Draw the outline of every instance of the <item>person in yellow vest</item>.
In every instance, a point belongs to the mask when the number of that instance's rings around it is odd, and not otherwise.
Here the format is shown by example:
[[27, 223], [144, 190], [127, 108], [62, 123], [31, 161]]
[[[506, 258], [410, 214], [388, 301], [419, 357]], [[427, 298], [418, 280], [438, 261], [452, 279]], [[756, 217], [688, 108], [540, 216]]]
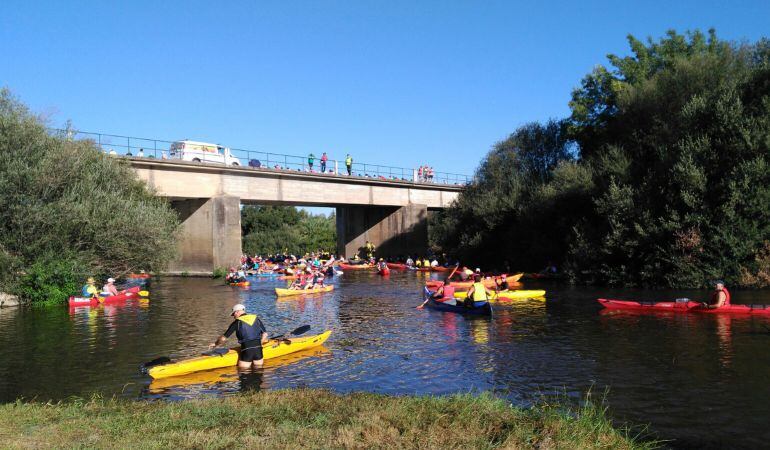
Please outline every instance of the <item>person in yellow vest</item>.
[[473, 277], [474, 282], [468, 291], [464, 306], [470, 308], [474, 307], [476, 302], [487, 302], [493, 294], [489, 291], [481, 280], [481, 275], [477, 274]]
[[88, 277], [86, 284], [82, 287], [81, 292], [81, 297], [98, 297], [99, 292], [95, 285], [95, 279], [92, 277]]
[[222, 336], [218, 337], [214, 343], [210, 344], [210, 349], [225, 343], [228, 337], [235, 333], [241, 348], [239, 354], [238, 369], [261, 368], [264, 361], [263, 356], [262, 345], [268, 342], [268, 335], [264, 326], [260, 319], [254, 314], [247, 314], [244, 304], [237, 304], [232, 307], [232, 315], [235, 319]]
[[375, 248], [374, 244], [367, 240], [365, 246], [366, 253], [368, 258], [374, 258]]
[[428, 258], [424, 258], [422, 263], [423, 267], [427, 268], [431, 266], [431, 264]]

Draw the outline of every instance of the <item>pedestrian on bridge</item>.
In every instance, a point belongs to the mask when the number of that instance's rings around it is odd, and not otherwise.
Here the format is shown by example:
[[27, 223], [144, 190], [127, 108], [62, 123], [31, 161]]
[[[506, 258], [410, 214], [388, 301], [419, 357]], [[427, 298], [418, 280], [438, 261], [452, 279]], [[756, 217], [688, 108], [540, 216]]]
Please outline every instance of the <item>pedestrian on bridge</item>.
[[316, 158], [314, 154], [311, 152], [308, 157], [308, 163], [309, 169], [312, 173], [313, 169], [313, 166], [315, 158]]
[[345, 161], [345, 163], [347, 170], [349, 176], [352, 175], [352, 167], [353, 159], [350, 154], [347, 154]]
[[323, 152], [322, 156], [320, 159], [321, 169], [321, 173], [325, 173], [326, 171], [326, 166], [328, 159], [327, 153], [325, 152]]

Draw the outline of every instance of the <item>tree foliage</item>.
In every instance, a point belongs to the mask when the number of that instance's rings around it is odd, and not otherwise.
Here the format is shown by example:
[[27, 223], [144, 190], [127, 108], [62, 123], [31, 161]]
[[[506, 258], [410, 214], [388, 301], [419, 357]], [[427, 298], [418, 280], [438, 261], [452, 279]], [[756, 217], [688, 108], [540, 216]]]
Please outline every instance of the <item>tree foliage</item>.
[[[706, 36], [698, 31], [681, 35], [671, 31], [664, 38], [644, 44], [630, 35], [631, 56], [609, 55], [610, 68], [600, 66], [586, 76], [571, 97], [572, 116], [557, 123], [561, 126], [528, 124], [492, 149], [477, 173], [477, 181], [462, 194], [454, 206], [434, 219], [432, 237], [437, 247], [478, 263], [510, 264], [520, 269], [538, 269], [551, 259], [561, 263], [575, 279], [595, 283], [682, 286], [700, 286], [717, 277], [744, 284], [763, 278], [759, 272], [766, 269], [766, 247], [770, 237], [770, 45], [767, 39], [747, 46], [720, 41], [712, 29]], [[538, 128], [549, 132], [531, 133]]]
[[310, 214], [306, 211], [287, 206], [245, 206], [242, 210], [242, 226], [243, 248], [246, 253], [251, 255], [290, 254], [302, 255], [309, 252], [323, 251], [334, 252], [336, 245], [336, 221], [335, 216], [315, 215]]
[[59, 300], [65, 298], [74, 279], [79, 283], [88, 275], [118, 276], [138, 269], [161, 270], [175, 254], [178, 219], [165, 200], [155, 197], [124, 162], [103, 154], [93, 142], [68, 140], [66, 136], [51, 136], [43, 124], [4, 89], [0, 94], [0, 193], [0, 240], [1, 288], [20, 293], [28, 298], [43, 299], [38, 293], [43, 291], [43, 284], [52, 293], [47, 299]]

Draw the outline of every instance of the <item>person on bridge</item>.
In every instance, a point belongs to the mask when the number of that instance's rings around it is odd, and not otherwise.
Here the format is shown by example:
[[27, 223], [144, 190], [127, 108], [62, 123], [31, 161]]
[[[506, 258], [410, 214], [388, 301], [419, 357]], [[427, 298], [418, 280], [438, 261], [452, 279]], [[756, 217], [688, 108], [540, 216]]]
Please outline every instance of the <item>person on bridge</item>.
[[720, 280], [715, 281], [715, 290], [712, 294], [711, 299], [709, 303], [705, 302], [702, 303], [704, 308], [711, 309], [717, 309], [723, 306], [727, 306], [731, 304], [731, 296], [729, 292], [726, 288], [724, 282]]
[[320, 159], [321, 173], [325, 173], [326, 171], [326, 167], [328, 159], [327, 153], [325, 152], [324, 151]]
[[230, 336], [235, 333], [241, 348], [239, 354], [238, 369], [261, 368], [264, 363], [262, 345], [268, 342], [268, 335], [265, 327], [257, 315], [253, 314], [247, 314], [244, 304], [237, 304], [232, 307], [231, 315], [235, 319], [226, 330], [223, 335], [219, 336], [208, 348], [214, 348], [225, 343]]
[[316, 158], [314, 154], [311, 152], [308, 157], [308, 163], [309, 169], [312, 173], [315, 158]]
[[118, 293], [117, 289], [114, 284], [115, 280], [114, 278], [108, 278], [106, 284], [103, 285], [102, 289], [101, 296], [113, 296], [118, 295]]
[[474, 307], [476, 302], [487, 302], [493, 294], [486, 288], [484, 284], [481, 280], [481, 274], [474, 274], [474, 282], [468, 291], [464, 306], [470, 308]]
[[345, 163], [349, 177], [350, 176], [352, 175], [352, 169], [353, 159], [350, 154], [347, 154], [345, 161]]

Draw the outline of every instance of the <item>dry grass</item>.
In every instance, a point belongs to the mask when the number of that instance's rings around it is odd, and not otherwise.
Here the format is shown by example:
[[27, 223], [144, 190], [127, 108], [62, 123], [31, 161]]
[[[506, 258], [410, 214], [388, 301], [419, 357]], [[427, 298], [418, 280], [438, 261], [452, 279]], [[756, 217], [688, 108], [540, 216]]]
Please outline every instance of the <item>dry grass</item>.
[[88, 402], [70, 402], [55, 404], [25, 403], [20, 402], [0, 406], [0, 440], [4, 448], [237, 448], [427, 448], [504, 448], [508, 449], [529, 448], [555, 449], [596, 448], [628, 449], [653, 448], [653, 444], [634, 441], [626, 432], [614, 429], [601, 410], [590, 405], [573, 412], [548, 406], [529, 409], [518, 409], [490, 396], [410, 397], [393, 397], [362, 393], [339, 395], [322, 390], [302, 389], [251, 393], [220, 399], [206, 399], [174, 403], [95, 399]]

